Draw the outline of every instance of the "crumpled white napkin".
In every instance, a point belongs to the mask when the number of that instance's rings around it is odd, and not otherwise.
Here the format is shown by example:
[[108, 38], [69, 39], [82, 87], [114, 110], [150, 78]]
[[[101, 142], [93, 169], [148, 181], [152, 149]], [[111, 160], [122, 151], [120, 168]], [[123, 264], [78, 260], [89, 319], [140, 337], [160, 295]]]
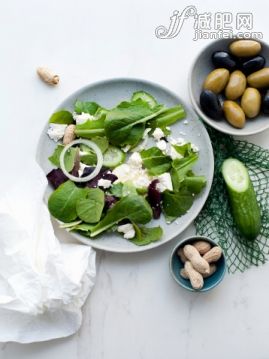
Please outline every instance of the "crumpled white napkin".
[[82, 318], [81, 308], [94, 284], [95, 274], [95, 252], [91, 247], [79, 244], [65, 243], [60, 243], [55, 236], [47, 207], [43, 200], [44, 192], [48, 182], [43, 172], [36, 163], [32, 163], [24, 168], [11, 188], [6, 188], [0, 195], [0, 342], [12, 341], [27, 343], [68, 336], [76, 332], [80, 327]]

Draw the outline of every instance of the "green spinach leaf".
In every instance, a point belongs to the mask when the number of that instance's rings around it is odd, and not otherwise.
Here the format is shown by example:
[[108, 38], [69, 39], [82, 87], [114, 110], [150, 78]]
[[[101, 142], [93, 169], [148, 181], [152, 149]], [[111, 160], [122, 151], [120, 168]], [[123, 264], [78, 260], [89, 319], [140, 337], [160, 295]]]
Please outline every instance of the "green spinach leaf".
[[177, 121], [185, 118], [186, 114], [184, 109], [182, 105], [179, 105], [168, 109], [150, 121], [150, 126], [153, 128], [164, 128], [171, 125]]
[[180, 188], [188, 171], [190, 171], [193, 166], [198, 159], [198, 154], [196, 153], [191, 153], [190, 155], [184, 158], [172, 160], [172, 164], [171, 176], [172, 180], [173, 188], [176, 192]]
[[76, 125], [75, 132], [77, 136], [78, 137], [87, 138], [91, 139], [96, 136], [104, 136], [105, 132], [104, 127], [105, 116], [101, 116], [99, 119], [93, 120], [88, 120], [84, 123], [79, 125]]
[[[81, 151], [80, 156], [80, 161], [85, 164], [88, 165], [92, 165], [96, 164], [97, 160], [96, 153], [87, 146], [83, 144], [81, 145], [80, 146]], [[90, 140], [92, 141], [97, 144], [103, 154], [108, 148], [109, 143], [106, 137], [101, 137], [97, 136], [95, 137], [94, 137]]]
[[115, 145], [133, 144], [133, 140], [134, 132], [132, 133], [134, 126], [137, 126], [135, 135], [135, 143], [140, 135], [139, 141], [142, 137], [142, 126], [138, 126], [137, 125], [145, 124], [148, 121], [164, 111], [166, 110], [163, 106], [159, 105], [151, 109], [147, 102], [138, 99], [138, 100], [131, 102], [124, 102], [120, 103], [117, 107], [109, 111], [106, 117], [105, 122], [105, 131], [106, 135], [111, 143]]
[[[75, 163], [76, 155], [76, 148], [73, 148], [73, 147], [66, 151], [66, 152], [64, 160], [66, 170], [69, 172], [73, 169]], [[60, 168], [60, 155], [65, 146], [61, 145], [58, 145], [55, 149], [53, 154], [48, 158], [52, 164], [59, 168]]]
[[152, 210], [150, 206], [146, 200], [142, 196], [135, 194], [130, 194], [120, 200], [109, 210], [104, 218], [92, 229], [91, 236], [94, 237], [121, 221], [125, 219], [129, 219], [131, 221], [136, 223], [143, 224], [148, 223], [152, 218]]
[[77, 201], [76, 206], [76, 210], [79, 218], [82, 220], [87, 223], [96, 223], [100, 220], [104, 206], [104, 192], [98, 188], [90, 188], [88, 191], [87, 196], [86, 198], [82, 198]]
[[162, 206], [165, 216], [169, 218], [169, 222], [184, 214], [190, 209], [193, 203], [194, 199], [193, 195], [185, 188], [183, 188], [179, 190], [181, 191], [175, 192], [169, 191], [167, 190], [163, 192], [163, 199]]
[[199, 194], [201, 191], [205, 186], [207, 182], [205, 176], [186, 176], [183, 182], [182, 181], [182, 186], [184, 186], [192, 193]]
[[75, 103], [74, 108], [75, 112], [79, 114], [83, 113], [87, 113], [91, 115], [95, 115], [99, 107], [99, 106], [97, 103], [93, 102], [85, 102], [77, 100]]
[[48, 207], [50, 212], [52, 216], [61, 221], [66, 223], [69, 222], [74, 221], [77, 217], [76, 205], [78, 200], [86, 197], [87, 193], [89, 189], [87, 188], [80, 188], [75, 185], [72, 181], [68, 180], [68, 181], [60, 185], [50, 196], [48, 202]]
[[156, 147], [153, 147], [146, 150], [142, 150], [140, 153], [143, 163], [144, 167], [147, 168], [149, 174], [154, 176], [155, 175], [159, 175], [170, 170], [171, 166], [171, 162], [172, 162], [170, 157], [163, 154], [161, 150]]
[[71, 124], [74, 122], [72, 114], [68, 111], [64, 110], [63, 110], [53, 113], [49, 120], [49, 123], [62, 124]]
[[133, 243], [139, 246], [147, 245], [153, 242], [160, 240], [163, 234], [163, 230], [162, 230], [161, 226], [148, 228], [144, 226], [139, 226], [134, 223], [133, 224], [136, 234], [135, 238], [130, 240]]

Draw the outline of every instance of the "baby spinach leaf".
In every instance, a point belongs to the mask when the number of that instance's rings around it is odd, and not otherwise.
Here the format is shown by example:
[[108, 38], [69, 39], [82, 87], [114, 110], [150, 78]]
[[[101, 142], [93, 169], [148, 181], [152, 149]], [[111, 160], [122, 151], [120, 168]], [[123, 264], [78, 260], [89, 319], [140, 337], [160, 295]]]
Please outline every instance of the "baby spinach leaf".
[[79, 114], [83, 113], [87, 113], [91, 115], [95, 115], [96, 111], [98, 110], [99, 106], [97, 103], [93, 102], [85, 102], [77, 100], [75, 103], [74, 108], [75, 112]]
[[147, 245], [153, 242], [160, 240], [163, 234], [163, 230], [162, 230], [161, 226], [148, 228], [144, 226], [139, 226], [134, 223], [133, 224], [136, 234], [135, 238], [130, 240], [133, 243], [139, 246]]
[[150, 121], [150, 125], [153, 129], [158, 127], [163, 128], [171, 125], [177, 121], [182, 119], [186, 117], [186, 114], [184, 109], [182, 105], [179, 105], [168, 109], [162, 113], [157, 116], [157, 117]]
[[90, 138], [97, 136], [103, 136], [105, 133], [104, 127], [104, 123], [105, 117], [103, 116], [98, 119], [94, 120], [88, 120], [84, 123], [79, 125], [76, 125], [75, 132], [78, 138], [79, 137], [86, 138]]
[[166, 217], [170, 217], [169, 218], [170, 221], [175, 219], [180, 216], [186, 213], [192, 205], [194, 200], [194, 198], [190, 192], [185, 188], [183, 188], [179, 190], [181, 191], [175, 192], [169, 191], [167, 190], [163, 192], [163, 199], [162, 206]]
[[74, 221], [66, 223], [62, 223], [58, 226], [61, 228], [65, 228], [64, 229], [70, 230], [74, 227], [82, 223], [82, 221], [81, 220], [77, 220], [75, 221]]
[[105, 217], [92, 229], [91, 236], [93, 237], [112, 227], [112, 226], [125, 219], [128, 219], [133, 222], [141, 224], [144, 224], [148, 222], [152, 219], [152, 210], [150, 206], [146, 200], [142, 196], [135, 194], [131, 194], [125, 197], [124, 197], [117, 202], [111, 209], [109, 209]]
[[[66, 152], [64, 160], [66, 170], [69, 172], [73, 169], [75, 161], [76, 155], [76, 148], [73, 148], [73, 147], [66, 151]], [[48, 158], [52, 164], [53, 164], [57, 167], [60, 168], [60, 155], [65, 146], [62, 145], [58, 145], [55, 149], [53, 154]]]
[[145, 129], [145, 124], [139, 124], [131, 128], [128, 136], [126, 138], [121, 144], [122, 145], [130, 145], [133, 147], [134, 147], [140, 142], [143, 137], [143, 136]]
[[186, 143], [182, 145], [173, 145], [174, 149], [180, 154], [184, 157], [187, 157], [188, 156], [193, 152], [191, 148], [191, 143]]
[[[124, 102], [120, 103], [117, 107], [109, 111], [106, 117], [105, 122], [105, 131], [106, 135], [111, 143], [116, 145], [129, 144], [127, 142], [132, 140], [134, 133], [131, 133], [133, 127], [140, 124], [144, 124], [148, 121], [164, 111], [166, 111], [164, 107], [160, 105], [156, 106], [152, 109], [148, 104], [140, 99], [132, 102]], [[141, 126], [137, 128], [135, 135], [138, 137], [137, 131], [141, 137], [142, 132], [142, 128]]]
[[[97, 160], [96, 153], [87, 146], [82, 144], [80, 147], [81, 150], [80, 157], [81, 162], [87, 165], [95, 165]], [[98, 136], [94, 137], [90, 140], [97, 144], [103, 154], [107, 149], [109, 144], [108, 145], [108, 141], [106, 137], [101, 137]]]
[[75, 185], [72, 181], [68, 180], [68, 181], [59, 186], [50, 196], [48, 202], [48, 207], [50, 212], [52, 216], [61, 221], [66, 223], [69, 222], [74, 221], [77, 217], [76, 205], [78, 200], [82, 198], [85, 198], [89, 189], [87, 188], [80, 188]]
[[127, 196], [131, 194], [137, 194], [137, 190], [133, 184], [129, 181], [128, 181], [124, 183], [119, 183], [113, 184], [113, 185], [110, 189], [110, 193], [114, 196], [119, 198]]
[[190, 176], [192, 177], [186, 176], [182, 184], [184, 186], [192, 193], [199, 194], [201, 191], [205, 186], [207, 181], [206, 180], [205, 176]]
[[140, 155], [141, 155], [144, 167], [148, 169], [148, 173], [151, 175], [159, 175], [170, 170], [171, 166], [171, 158], [163, 154], [161, 150], [159, 148], [155, 147], [151, 147], [150, 149], [140, 151]]
[[56, 112], [52, 114], [49, 120], [49, 123], [62, 124], [71, 124], [74, 122], [72, 114], [69, 111], [63, 110]]
[[109, 193], [114, 196], [120, 198], [122, 197], [123, 183], [115, 183], [115, 185], [114, 183], [110, 189], [109, 188]]
[[76, 210], [79, 218], [85, 222], [88, 223], [96, 223], [100, 220], [104, 206], [104, 192], [98, 188], [92, 188], [88, 190], [87, 196], [88, 197], [79, 199], [76, 204]]
[[188, 156], [180, 159], [176, 159], [172, 161], [172, 166], [171, 175], [173, 187], [176, 191], [180, 188], [183, 181], [188, 171], [190, 171], [193, 166], [198, 159], [198, 154], [196, 153], [192, 153]]

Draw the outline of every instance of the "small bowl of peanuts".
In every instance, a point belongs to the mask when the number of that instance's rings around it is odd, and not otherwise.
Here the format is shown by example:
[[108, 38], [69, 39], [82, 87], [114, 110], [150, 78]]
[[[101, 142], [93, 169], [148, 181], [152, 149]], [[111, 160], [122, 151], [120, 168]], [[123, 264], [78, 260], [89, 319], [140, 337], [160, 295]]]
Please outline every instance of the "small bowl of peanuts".
[[226, 263], [222, 248], [209, 238], [200, 236], [193, 236], [182, 241], [173, 249], [170, 260], [170, 270], [172, 275], [176, 282], [187, 290], [204, 292], [212, 289], [218, 285], [222, 280], [226, 271]]

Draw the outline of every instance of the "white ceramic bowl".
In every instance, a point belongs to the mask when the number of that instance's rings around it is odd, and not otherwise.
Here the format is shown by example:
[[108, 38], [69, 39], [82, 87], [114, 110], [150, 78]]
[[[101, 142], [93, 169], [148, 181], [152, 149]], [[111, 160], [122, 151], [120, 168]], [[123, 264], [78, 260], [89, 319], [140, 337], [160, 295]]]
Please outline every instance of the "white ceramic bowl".
[[[269, 128], [269, 115], [259, 114], [255, 119], [247, 119], [245, 127], [241, 129], [234, 128], [223, 118], [222, 120], [218, 121], [212, 119], [203, 113], [201, 109], [199, 100], [203, 83], [207, 75], [215, 68], [212, 63], [211, 58], [214, 51], [228, 51], [229, 44], [235, 40], [229, 39], [221, 39], [210, 43], [200, 52], [194, 61], [190, 71], [189, 80], [189, 92], [192, 104], [198, 115], [208, 124], [221, 132], [232, 135], [241, 136], [252, 135], [263, 131]], [[266, 61], [265, 66], [269, 66], [269, 47], [266, 43], [259, 41], [262, 45], [262, 50], [260, 54], [265, 57]]]

